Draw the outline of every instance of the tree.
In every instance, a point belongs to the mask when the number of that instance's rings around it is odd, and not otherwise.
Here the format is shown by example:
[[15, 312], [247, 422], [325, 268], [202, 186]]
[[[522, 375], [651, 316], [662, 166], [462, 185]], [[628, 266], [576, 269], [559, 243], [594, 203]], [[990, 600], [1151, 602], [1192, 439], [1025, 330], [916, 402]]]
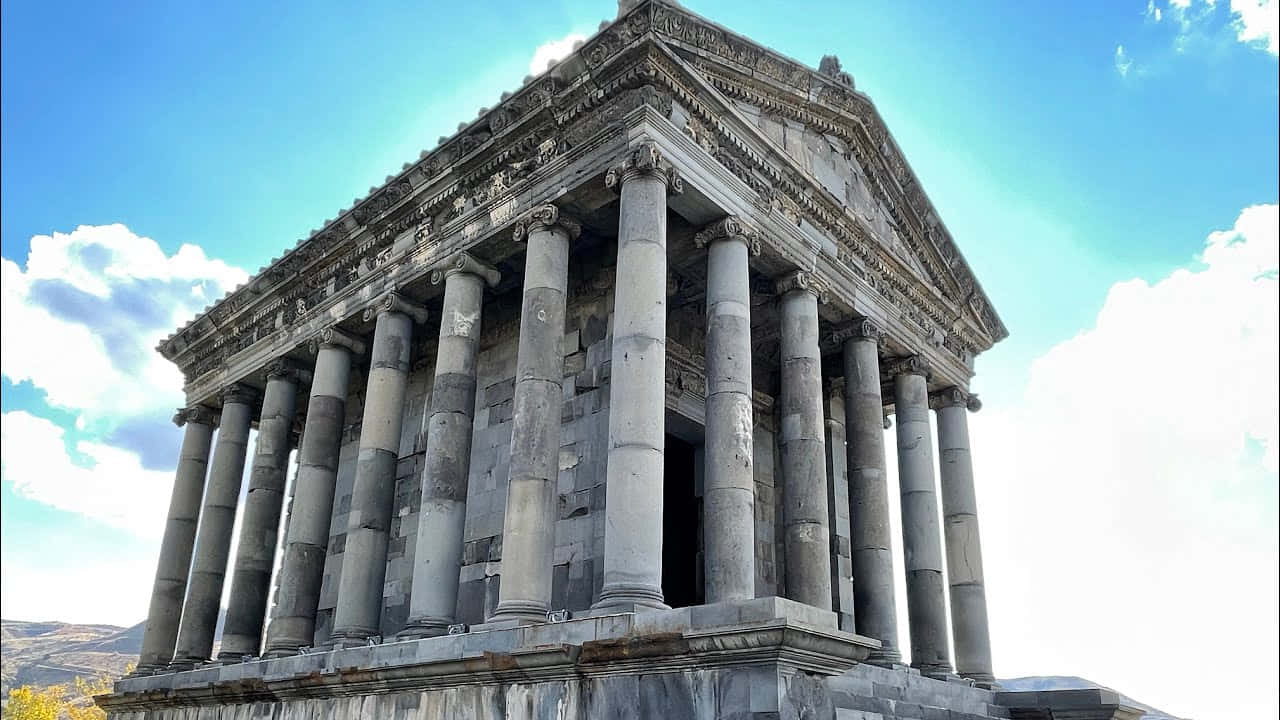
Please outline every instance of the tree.
[[112, 679], [104, 674], [90, 680], [78, 676], [72, 684], [64, 684], [41, 687], [26, 685], [11, 690], [3, 711], [2, 720], [105, 720], [107, 714], [93, 703], [92, 696], [111, 691]]

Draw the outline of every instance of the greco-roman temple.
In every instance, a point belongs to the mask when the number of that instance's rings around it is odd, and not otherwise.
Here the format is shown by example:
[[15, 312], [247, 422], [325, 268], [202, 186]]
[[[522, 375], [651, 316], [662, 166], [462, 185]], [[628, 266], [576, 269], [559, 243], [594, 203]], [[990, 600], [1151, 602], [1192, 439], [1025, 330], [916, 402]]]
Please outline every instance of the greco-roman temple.
[[[389, 177], [158, 346], [184, 372], [187, 404], [174, 418], [184, 433], [137, 671], [96, 701], [118, 720], [376, 718], [1132, 718], [1138, 713], [1110, 691], [1001, 692], [994, 674], [967, 417], [981, 405], [969, 389], [976, 357], [1008, 334], [875, 108], [833, 56], [815, 71], [666, 1], [622, 2], [618, 16], [572, 53]], [[905, 587], [907, 626], [899, 626], [894, 586]], [[890, 493], [900, 498], [901, 524], [890, 523]], [[888, 453], [897, 456], [896, 483], [885, 473]]]

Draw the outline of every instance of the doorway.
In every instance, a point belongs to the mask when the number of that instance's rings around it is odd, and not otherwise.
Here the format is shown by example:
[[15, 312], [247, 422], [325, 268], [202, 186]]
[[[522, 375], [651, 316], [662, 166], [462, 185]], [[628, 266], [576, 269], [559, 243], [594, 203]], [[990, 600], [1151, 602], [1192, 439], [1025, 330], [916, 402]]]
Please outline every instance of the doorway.
[[703, 603], [702, 501], [698, 480], [701, 473], [698, 464], [703, 458], [697, 447], [669, 433], [665, 438], [663, 498], [663, 549], [662, 586], [665, 603], [672, 607], [685, 607]]

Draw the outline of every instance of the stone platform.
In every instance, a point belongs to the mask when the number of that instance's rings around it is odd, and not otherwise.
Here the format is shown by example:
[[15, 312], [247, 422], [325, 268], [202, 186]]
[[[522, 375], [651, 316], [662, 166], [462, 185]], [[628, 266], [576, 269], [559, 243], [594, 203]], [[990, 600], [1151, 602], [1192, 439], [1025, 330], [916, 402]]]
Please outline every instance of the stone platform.
[[835, 614], [779, 598], [761, 598], [745, 602], [574, 618], [561, 622], [519, 626], [334, 650], [317, 650], [289, 657], [206, 666], [183, 672], [126, 678], [117, 682], [113, 693], [95, 698], [114, 720], [298, 720], [320, 718], [414, 719], [463, 718], [480, 720], [622, 718], [788, 718], [880, 720], [919, 718], [970, 720], [1011, 717], [1008, 709], [996, 703], [996, 695], [965, 682], [929, 679], [906, 667], [887, 669], [859, 663], [880, 643], [835, 629]]

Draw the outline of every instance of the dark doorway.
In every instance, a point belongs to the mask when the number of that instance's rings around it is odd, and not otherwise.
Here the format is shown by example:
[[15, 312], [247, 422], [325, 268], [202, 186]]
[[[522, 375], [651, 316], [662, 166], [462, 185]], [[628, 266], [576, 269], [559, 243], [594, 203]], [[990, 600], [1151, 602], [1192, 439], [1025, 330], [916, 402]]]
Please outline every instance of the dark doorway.
[[701, 500], [696, 489], [697, 461], [700, 456], [694, 446], [672, 435], [666, 435], [663, 504], [663, 571], [662, 584], [665, 603], [672, 607], [681, 607], [703, 604], [701, 541]]

